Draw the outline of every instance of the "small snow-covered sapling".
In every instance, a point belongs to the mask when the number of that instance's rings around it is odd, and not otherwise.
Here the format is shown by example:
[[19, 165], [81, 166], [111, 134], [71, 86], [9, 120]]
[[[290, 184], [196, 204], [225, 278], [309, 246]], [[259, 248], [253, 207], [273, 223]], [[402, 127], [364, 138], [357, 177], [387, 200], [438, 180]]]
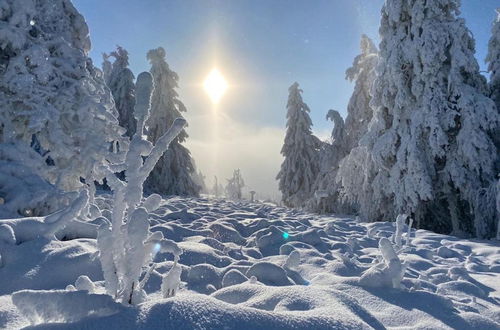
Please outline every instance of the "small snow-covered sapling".
[[[149, 213], [157, 209], [161, 202], [161, 197], [157, 195], [152, 195], [143, 200], [143, 185], [149, 175], [160, 158], [168, 148], [170, 144], [184, 127], [187, 122], [182, 118], [177, 118], [170, 129], [158, 139], [155, 145], [145, 139], [143, 135], [150, 110], [150, 99], [154, 88], [151, 73], [143, 72], [137, 77], [136, 96], [136, 102], [134, 116], [137, 122], [137, 128], [125, 157], [125, 163], [102, 167], [98, 169], [104, 173], [113, 192], [114, 202], [111, 217], [111, 227], [106, 223], [102, 224], [99, 230], [97, 239], [100, 252], [100, 258], [105, 280], [107, 293], [125, 304], [135, 304], [141, 302], [146, 295], [142, 288], [155, 265], [150, 265], [156, 253], [160, 251], [172, 253], [177, 260], [182, 251], [173, 241], [164, 239], [161, 232], [150, 233], [149, 228]], [[114, 173], [124, 170], [126, 174], [125, 181], [119, 180]], [[147, 270], [141, 282], [138, 281], [146, 268]]]
[[381, 238], [379, 242], [379, 248], [385, 263], [385, 267], [382, 271], [391, 279], [393, 288], [399, 289], [401, 286], [400, 284], [406, 270], [407, 265], [401, 262], [388, 238]]
[[409, 247], [411, 246], [411, 229], [413, 224], [413, 220], [414, 219], [410, 218], [407, 230], [406, 241], [406, 246]]
[[399, 214], [397, 217], [395, 222], [396, 228], [394, 235], [394, 244], [395, 242], [397, 248], [401, 248], [402, 246], [402, 237], [404, 229], [405, 222], [408, 217], [408, 215], [404, 214]]
[[172, 297], [176, 294], [181, 282], [180, 277], [181, 277], [182, 269], [178, 263], [179, 256], [175, 256], [174, 263], [172, 267], [168, 272], [163, 278], [161, 288], [162, 294], [164, 298]]

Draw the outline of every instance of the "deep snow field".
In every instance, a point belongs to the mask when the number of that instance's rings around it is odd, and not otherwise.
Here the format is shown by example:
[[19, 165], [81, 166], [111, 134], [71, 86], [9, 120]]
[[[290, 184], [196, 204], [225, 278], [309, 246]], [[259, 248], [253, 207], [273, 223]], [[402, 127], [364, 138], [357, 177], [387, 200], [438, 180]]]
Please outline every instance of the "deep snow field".
[[[377, 277], [377, 264], [384, 265], [378, 243], [381, 237], [391, 238], [395, 230], [394, 223], [361, 223], [352, 218], [315, 215], [267, 204], [176, 197], [165, 200], [151, 220], [151, 231], [162, 231], [165, 237], [176, 241], [183, 250], [180, 260], [182, 267], [182, 286], [174, 297], [162, 298], [160, 288], [162, 277], [173, 264], [172, 255], [160, 253], [153, 259], [158, 263], [145, 288], [149, 298], [145, 303], [131, 307], [115, 303], [109, 296], [104, 295], [103, 277], [94, 239], [77, 239], [65, 241], [50, 241], [41, 238], [16, 245], [0, 244], [4, 264], [0, 271], [0, 329], [14, 329], [29, 327], [36, 329], [226, 329], [376, 329], [393, 328], [416, 329], [500, 329], [500, 242], [459, 239], [422, 230], [412, 231], [411, 244], [399, 253], [399, 258], [408, 265], [399, 290]], [[84, 291], [66, 291], [80, 275], [86, 275], [97, 284], [96, 293], [91, 295]], [[25, 289], [58, 291], [26, 292], [14, 296], [23, 313], [12, 302], [12, 293]], [[32, 303], [24, 306], [24, 300]]]

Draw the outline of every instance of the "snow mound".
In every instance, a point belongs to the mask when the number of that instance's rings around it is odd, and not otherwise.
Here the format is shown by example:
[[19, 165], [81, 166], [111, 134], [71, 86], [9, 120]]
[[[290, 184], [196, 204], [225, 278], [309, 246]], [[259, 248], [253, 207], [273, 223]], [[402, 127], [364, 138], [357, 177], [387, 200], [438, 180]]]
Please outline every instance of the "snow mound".
[[113, 300], [111, 296], [100, 294], [89, 294], [83, 291], [75, 291], [71, 292], [65, 291], [40, 291], [24, 290], [16, 292], [12, 296], [12, 300], [14, 304], [29, 321], [33, 324], [74, 322], [91, 315], [97, 317], [108, 316], [119, 312], [122, 307]]
[[[305, 212], [255, 203], [234, 202], [217, 199], [173, 197], [160, 202], [154, 201], [152, 209], [159, 205], [149, 216], [153, 234], [161, 232], [165, 238], [174, 242], [184, 252], [175, 263], [169, 250], [159, 249], [153, 261], [155, 265], [144, 288], [146, 296], [144, 302], [136, 306], [120, 309], [113, 316], [100, 311], [105, 302], [95, 303], [96, 312], [90, 316], [77, 308], [78, 316], [69, 316], [72, 306], [53, 301], [46, 310], [37, 310], [32, 318], [16, 309], [10, 300], [14, 292], [21, 290], [55, 290], [56, 295], [90, 296], [104, 292], [103, 274], [98, 259], [95, 239], [75, 239], [67, 241], [49, 241], [42, 237], [14, 245], [0, 240], [0, 250], [4, 263], [0, 270], [0, 278], [10, 280], [0, 283], [0, 328], [17, 328], [37, 323], [37, 328], [138, 329], [172, 328], [177, 329], [353, 329], [398, 327], [444, 329], [498, 329], [500, 324], [500, 244], [496, 241], [467, 240], [420, 230], [411, 230], [411, 246], [397, 247], [397, 241], [406, 242], [407, 228], [399, 228], [403, 238], [396, 238], [394, 223], [363, 223], [351, 218], [309, 214]], [[100, 195], [96, 201], [102, 210], [111, 202], [108, 195]], [[66, 324], [54, 324], [62, 319]]]

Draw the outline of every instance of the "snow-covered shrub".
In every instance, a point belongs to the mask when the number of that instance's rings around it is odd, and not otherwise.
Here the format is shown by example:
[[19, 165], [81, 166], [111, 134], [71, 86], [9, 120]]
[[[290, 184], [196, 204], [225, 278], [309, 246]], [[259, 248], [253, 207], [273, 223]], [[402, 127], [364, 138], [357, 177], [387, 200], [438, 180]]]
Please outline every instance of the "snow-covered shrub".
[[364, 286], [375, 287], [391, 287], [397, 289], [401, 289], [401, 282], [407, 269], [407, 264], [401, 262], [389, 239], [384, 237], [379, 240], [379, 248], [382, 258], [382, 262], [378, 263], [367, 270], [363, 273], [360, 279], [360, 284]]
[[[486, 81], [479, 71], [479, 67], [474, 55], [474, 41], [462, 18], [458, 17], [460, 1], [456, 0], [431, 1], [419, 0], [387, 0], [383, 8], [380, 32], [381, 39], [377, 77], [373, 85], [372, 105], [374, 112], [367, 132], [360, 142], [360, 150], [354, 149], [349, 156], [350, 162], [345, 164], [347, 169], [339, 171], [344, 193], [351, 204], [357, 204], [363, 216], [368, 219], [379, 220], [401, 213], [410, 214], [417, 223], [417, 227], [458, 234], [474, 234], [480, 237], [493, 237], [496, 220], [489, 211], [481, 208], [477, 198], [479, 192], [491, 184], [496, 174], [494, 168], [498, 153], [491, 136], [499, 124], [499, 116], [494, 103], [489, 97]], [[348, 168], [357, 167], [355, 171]]]
[[279, 180], [279, 188], [282, 194], [282, 200], [286, 206], [295, 207], [302, 207], [313, 194], [312, 187], [319, 172], [319, 149], [321, 145], [321, 141], [313, 135], [311, 130], [312, 122], [309, 115], [310, 109], [303, 101], [301, 95], [302, 91], [299, 87], [299, 84], [296, 82], [289, 87], [289, 96], [287, 104], [287, 127], [285, 139], [281, 152], [285, 159], [277, 176], [277, 180]]
[[[113, 192], [113, 209], [111, 217], [111, 223], [103, 223], [99, 228], [97, 240], [105, 280], [106, 292], [117, 300], [125, 304], [135, 304], [144, 300], [145, 294], [142, 288], [147, 280], [152, 266], [149, 266], [156, 253], [160, 251], [173, 253], [176, 259], [183, 251], [172, 241], [164, 239], [161, 232], [150, 233], [149, 228], [148, 214], [159, 206], [160, 200], [156, 194], [144, 200], [143, 195], [143, 185], [149, 175], [160, 158], [186, 123], [184, 119], [179, 118], [174, 121], [172, 127], [157, 140], [155, 145], [143, 138], [144, 134], [145, 124], [149, 117], [151, 94], [153, 90], [153, 80], [151, 74], [145, 72], [138, 75], [136, 90], [136, 102], [134, 114], [137, 123], [137, 127], [125, 157], [125, 163], [101, 167], [100, 171], [106, 175], [107, 181]], [[125, 181], [121, 180], [114, 174], [119, 171], [125, 171]], [[150, 270], [146, 272], [142, 283], [138, 281], [148, 266]]]
[[408, 215], [404, 214], [399, 214], [397, 217], [395, 222], [396, 228], [394, 235], [394, 242], [396, 246], [398, 249], [402, 247], [402, 239], [404, 228], [405, 222], [408, 217]]
[[386, 266], [384, 270], [389, 278], [391, 279], [393, 288], [400, 288], [400, 284], [402, 279], [403, 279], [406, 268], [406, 265], [401, 262], [394, 249], [390, 241], [386, 238], [381, 238], [379, 242], [379, 248], [384, 260]]
[[244, 181], [242, 177], [240, 169], [236, 169], [235, 171], [234, 169], [233, 176], [229, 179], [227, 179], [227, 186], [226, 184], [225, 190], [227, 198], [234, 200], [241, 200], [242, 198], [242, 189], [245, 185]]
[[[147, 135], [150, 142], [156, 143], [159, 139], [173, 123], [176, 118], [182, 118], [182, 112], [186, 112], [186, 107], [178, 98], [177, 90], [179, 77], [175, 72], [170, 69], [165, 59], [165, 50], [161, 47], [148, 51], [147, 57], [151, 64], [150, 72], [154, 78], [154, 82], [156, 87], [151, 100], [151, 114], [147, 122]], [[174, 139], [168, 149], [158, 162], [149, 177], [145, 186], [146, 190], [164, 195], [175, 195], [198, 196], [201, 188], [193, 181], [193, 174], [195, 170], [194, 164], [189, 151], [182, 143], [187, 139], [188, 135], [183, 128], [178, 136]]]
[[175, 296], [176, 293], [179, 287], [181, 282], [180, 277], [181, 277], [182, 269], [178, 263], [179, 256], [175, 256], [174, 263], [172, 267], [164, 277], [162, 281], [161, 287], [161, 291], [164, 298]]
[[[88, 55], [90, 48], [89, 30], [84, 20], [69, 0], [42, 1], [38, 0], [2, 0], [1, 4], [0, 17], [0, 33], [1, 37], [0, 50], [0, 119], [0, 143], [16, 142], [34, 146], [46, 162], [42, 177], [64, 191], [75, 191], [84, 185], [82, 181], [89, 185], [93, 185], [96, 164], [107, 161], [116, 156], [114, 150], [110, 147], [112, 143], [120, 143], [120, 150], [126, 149], [126, 140], [122, 138], [123, 129], [118, 126], [117, 115], [110, 93], [102, 78], [102, 73], [94, 67]], [[92, 199], [92, 188], [90, 194]]]
[[410, 217], [407, 229], [406, 240], [406, 246], [409, 247], [411, 246], [411, 231], [413, 223], [413, 219], [411, 218]]

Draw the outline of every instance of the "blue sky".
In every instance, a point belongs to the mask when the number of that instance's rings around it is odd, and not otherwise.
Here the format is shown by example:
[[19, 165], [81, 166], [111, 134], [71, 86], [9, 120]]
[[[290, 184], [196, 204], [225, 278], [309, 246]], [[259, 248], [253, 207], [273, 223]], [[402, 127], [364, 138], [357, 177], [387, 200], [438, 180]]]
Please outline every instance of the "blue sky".
[[[220, 162], [215, 174], [228, 177], [230, 168], [240, 167], [252, 177], [256, 189], [275, 191], [274, 183], [269, 183], [279, 167], [279, 146], [266, 150], [270, 144], [278, 144], [285, 124], [287, 89], [294, 81], [298, 81], [304, 91], [303, 98], [310, 107], [315, 132], [325, 137], [332, 125], [324, 120], [327, 109], [336, 109], [344, 115], [353, 86], [345, 80], [345, 71], [359, 52], [359, 37], [363, 32], [378, 42], [378, 30], [382, 0], [134, 0], [73, 0], [76, 7], [85, 17], [90, 29], [93, 47], [91, 55], [95, 63], [101, 65], [101, 52], [109, 52], [118, 44], [130, 52], [131, 69], [136, 73], [150, 69], [144, 54], [150, 49], [160, 46], [166, 48], [168, 64], [180, 75], [180, 97], [188, 108], [187, 118], [191, 125], [188, 131], [192, 138], [191, 145], [193, 154], [201, 169], [211, 176], [213, 170], [206, 166], [207, 150], [205, 128], [211, 112], [209, 102], [200, 85], [212, 67], [217, 66], [232, 86], [221, 105], [220, 114], [226, 121], [222, 120], [220, 138], [243, 142], [244, 135], [253, 140], [244, 158], [242, 149], [230, 150], [231, 146], [221, 146], [225, 154], [226, 162]], [[498, 0], [462, 0], [462, 13], [477, 42], [477, 57], [482, 69], [496, 7], [500, 7]], [[255, 169], [269, 158], [270, 165], [259, 172]]]

